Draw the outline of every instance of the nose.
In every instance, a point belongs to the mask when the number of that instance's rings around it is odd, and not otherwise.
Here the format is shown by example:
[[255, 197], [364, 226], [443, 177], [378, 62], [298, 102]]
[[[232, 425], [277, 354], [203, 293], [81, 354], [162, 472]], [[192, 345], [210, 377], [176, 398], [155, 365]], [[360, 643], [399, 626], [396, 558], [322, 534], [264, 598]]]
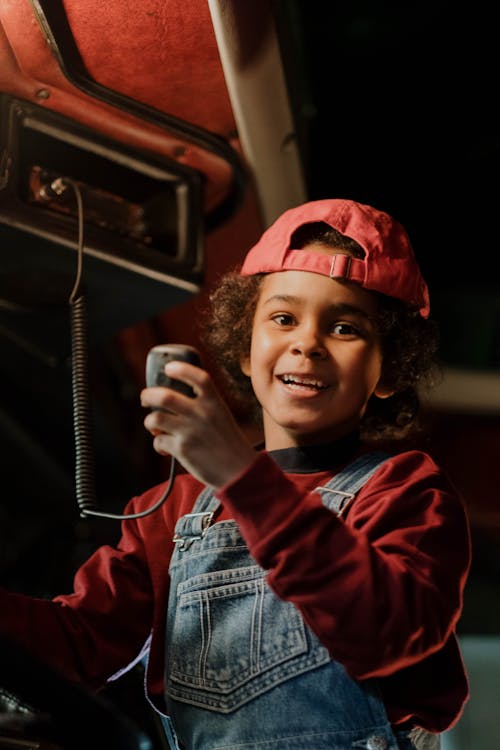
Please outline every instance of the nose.
[[298, 354], [308, 358], [320, 359], [327, 356], [327, 350], [325, 346], [320, 332], [316, 326], [300, 326], [294, 330], [295, 335], [291, 345], [291, 349], [294, 354]]

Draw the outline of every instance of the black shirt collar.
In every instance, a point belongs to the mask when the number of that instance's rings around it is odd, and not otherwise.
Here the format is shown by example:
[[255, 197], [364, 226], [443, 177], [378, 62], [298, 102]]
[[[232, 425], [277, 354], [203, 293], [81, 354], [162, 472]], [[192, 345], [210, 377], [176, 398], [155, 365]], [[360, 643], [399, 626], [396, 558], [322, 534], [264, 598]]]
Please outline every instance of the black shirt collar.
[[269, 454], [283, 471], [291, 473], [310, 473], [329, 470], [338, 465], [346, 462], [358, 449], [360, 442], [359, 432], [354, 432], [336, 441], [325, 444], [302, 446], [270, 451]]

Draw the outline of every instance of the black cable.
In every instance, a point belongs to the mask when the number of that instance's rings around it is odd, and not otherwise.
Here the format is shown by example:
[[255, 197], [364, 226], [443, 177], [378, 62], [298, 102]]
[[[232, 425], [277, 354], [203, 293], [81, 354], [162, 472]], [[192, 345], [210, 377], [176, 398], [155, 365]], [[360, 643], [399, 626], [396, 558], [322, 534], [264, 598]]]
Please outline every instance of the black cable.
[[92, 516], [121, 520], [135, 519], [149, 515], [161, 507], [171, 492], [176, 466], [175, 458], [171, 457], [170, 472], [167, 487], [158, 501], [150, 508], [138, 513], [117, 514], [100, 511], [96, 500], [94, 471], [95, 455], [92, 431], [92, 415], [88, 368], [89, 355], [88, 338], [88, 324], [86, 298], [81, 291], [84, 252], [83, 233], [83, 202], [79, 185], [68, 177], [55, 179], [49, 187], [56, 195], [60, 195], [70, 186], [74, 192], [77, 203], [78, 224], [77, 273], [73, 289], [69, 298], [71, 325], [73, 418], [75, 441], [75, 469], [76, 497], [81, 517]]

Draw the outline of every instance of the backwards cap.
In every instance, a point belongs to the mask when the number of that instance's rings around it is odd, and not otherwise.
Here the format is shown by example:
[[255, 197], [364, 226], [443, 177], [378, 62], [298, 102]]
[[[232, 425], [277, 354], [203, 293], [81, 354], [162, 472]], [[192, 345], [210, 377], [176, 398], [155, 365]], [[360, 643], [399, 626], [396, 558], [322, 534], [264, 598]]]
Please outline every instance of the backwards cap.
[[[428, 288], [422, 276], [407, 234], [403, 226], [386, 213], [367, 205], [344, 199], [324, 199], [306, 203], [285, 211], [262, 235], [259, 241], [249, 251], [243, 263], [240, 273], [246, 275], [294, 270], [314, 272], [331, 277], [357, 283], [363, 287], [401, 300], [418, 309], [423, 318], [428, 317], [430, 309]], [[354, 258], [341, 251], [335, 254], [327, 255], [290, 247], [291, 237], [299, 227], [314, 222], [323, 222], [357, 242], [365, 251], [366, 257], [362, 259]]]

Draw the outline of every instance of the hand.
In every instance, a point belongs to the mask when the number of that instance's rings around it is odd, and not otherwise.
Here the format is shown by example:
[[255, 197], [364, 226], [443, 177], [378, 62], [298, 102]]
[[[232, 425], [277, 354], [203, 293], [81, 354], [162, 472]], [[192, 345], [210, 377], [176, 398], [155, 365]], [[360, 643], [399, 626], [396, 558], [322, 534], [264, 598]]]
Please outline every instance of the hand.
[[196, 397], [192, 398], [170, 388], [154, 387], [144, 389], [141, 393], [141, 406], [153, 409], [144, 420], [145, 427], [154, 437], [153, 447], [161, 455], [172, 455], [194, 476], [201, 481], [216, 488], [233, 480], [255, 460], [256, 453], [237, 424], [228, 407], [218, 392], [209, 374], [203, 369], [182, 361], [172, 361], [165, 365], [165, 372], [169, 377], [185, 382], [193, 388]]

